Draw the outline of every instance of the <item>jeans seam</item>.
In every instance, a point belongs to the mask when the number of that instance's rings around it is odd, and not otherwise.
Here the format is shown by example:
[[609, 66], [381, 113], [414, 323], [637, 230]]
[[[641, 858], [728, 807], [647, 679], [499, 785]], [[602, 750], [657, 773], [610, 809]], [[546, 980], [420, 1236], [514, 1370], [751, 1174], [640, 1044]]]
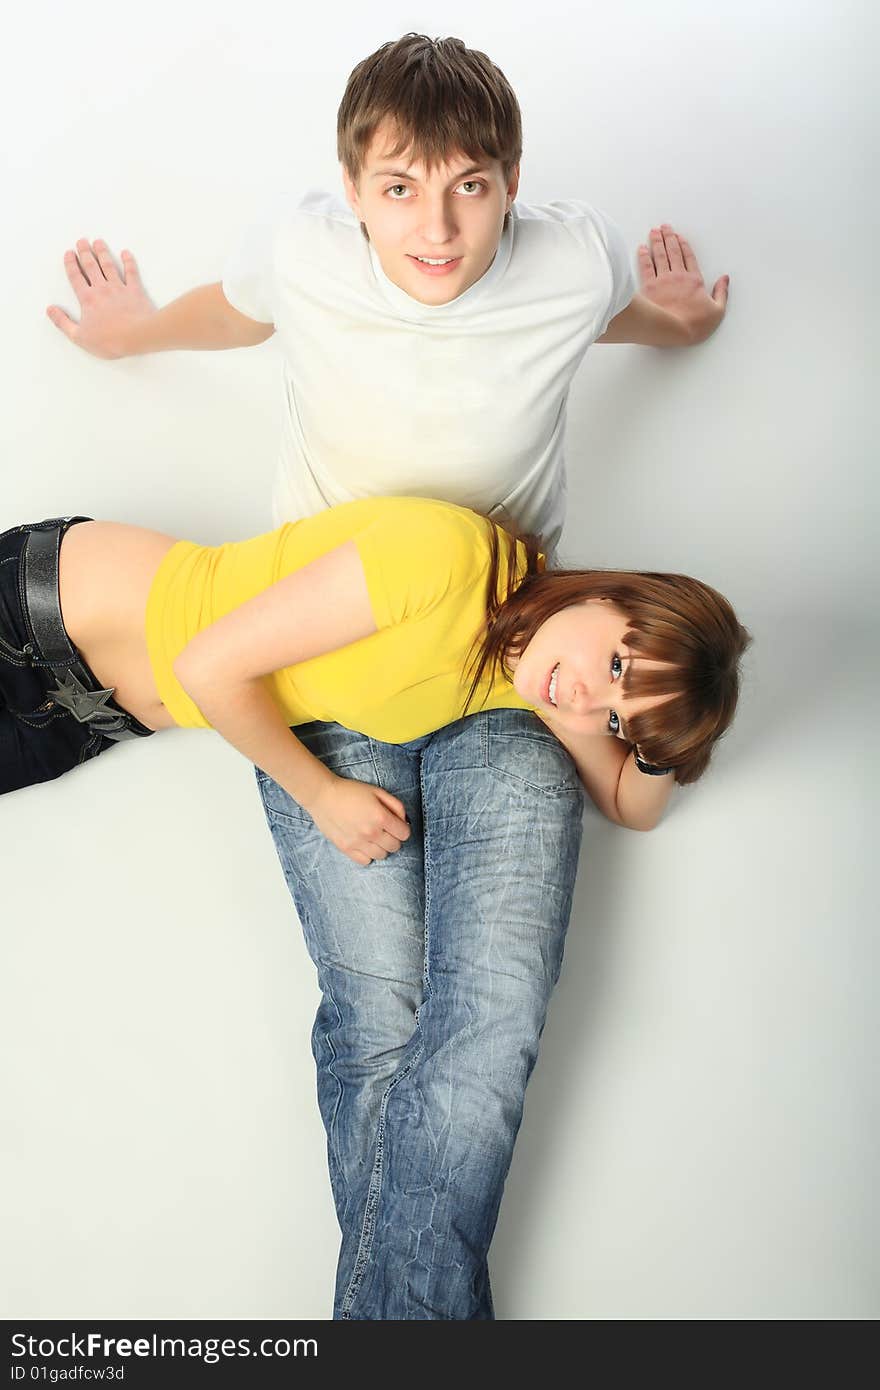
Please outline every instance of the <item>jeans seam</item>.
[[350, 1319], [350, 1309], [359, 1291], [370, 1255], [375, 1231], [375, 1219], [382, 1187], [384, 1151], [385, 1121], [388, 1100], [393, 1090], [409, 1073], [421, 1059], [423, 1050], [420, 1046], [415, 1052], [406, 1067], [393, 1077], [383, 1096], [377, 1133], [376, 1157], [370, 1180], [359, 1247], [351, 1279], [340, 1309], [342, 1319]]
[[82, 748], [78, 759], [77, 766], [82, 765], [89, 757], [94, 750], [99, 746], [101, 738], [101, 734], [95, 734]]
[[15, 648], [12, 647], [0, 637], [0, 659], [4, 660], [10, 665], [23, 669], [27, 668], [30, 663], [25, 653], [17, 653]]
[[[27, 714], [15, 710], [9, 707], [9, 713], [19, 721], [27, 726], [38, 730], [42, 730], [57, 719], [68, 717], [68, 712], [64, 710], [59, 709], [49, 715], [44, 719], [38, 722], [34, 722]], [[38, 711], [29, 711], [31, 715]]]
[[[429, 920], [431, 900], [431, 873], [430, 826], [427, 812], [428, 804], [425, 785], [424, 768], [424, 759], [420, 757], [419, 774], [422, 815], [423, 863], [424, 895], [423, 948], [423, 1003], [430, 993], [431, 987], [429, 971]], [[418, 1010], [415, 1018], [418, 1026]]]
[[[337, 1120], [343, 1095], [344, 1085], [333, 1067], [338, 1057], [332, 1041], [330, 1030], [324, 1028], [322, 1035], [325, 1044], [332, 1057], [325, 1068], [334, 1078], [337, 1088], [336, 1099], [328, 1128], [328, 1143], [332, 1148], [337, 1170], [341, 1173], [345, 1173], [338, 1149]], [[332, 1002], [338, 1024], [342, 1024], [342, 1016], [330, 986], [322, 984], [322, 993]]]
[[[575, 763], [559, 739], [545, 737], [539, 729], [520, 734], [493, 733], [489, 727], [490, 720], [486, 719], [480, 731], [482, 747], [483, 764], [492, 775], [509, 784], [519, 788], [527, 788], [529, 792], [549, 794], [554, 797], [580, 791], [580, 786]], [[549, 746], [555, 745], [568, 759], [571, 765], [573, 776], [550, 784], [540, 784], [498, 765], [491, 760], [491, 742], [493, 738], [497, 739], [533, 741], [538, 739]]]
[[[381, 1194], [384, 1160], [385, 1119], [388, 1100], [393, 1088], [406, 1077], [422, 1058], [425, 1049], [420, 1045], [404, 1069], [393, 1077], [382, 1099], [377, 1136], [376, 1158], [369, 1186], [360, 1243], [351, 1279], [341, 1306], [341, 1318], [350, 1320], [350, 1309], [359, 1291], [372, 1248], [378, 1206]], [[430, 989], [428, 969], [428, 920], [430, 896], [429, 853], [428, 825], [425, 813], [426, 801], [424, 779], [424, 758], [419, 753], [419, 779], [423, 824], [423, 867], [425, 890], [423, 945], [423, 1000], [415, 1012], [415, 1029], [419, 1031], [419, 1012]], [[369, 746], [373, 754], [373, 739]]]
[[26, 596], [25, 572], [24, 557], [26, 546], [20, 554], [17, 575], [16, 574], [19, 604], [26, 631], [32, 644], [37, 645], [30, 619]]

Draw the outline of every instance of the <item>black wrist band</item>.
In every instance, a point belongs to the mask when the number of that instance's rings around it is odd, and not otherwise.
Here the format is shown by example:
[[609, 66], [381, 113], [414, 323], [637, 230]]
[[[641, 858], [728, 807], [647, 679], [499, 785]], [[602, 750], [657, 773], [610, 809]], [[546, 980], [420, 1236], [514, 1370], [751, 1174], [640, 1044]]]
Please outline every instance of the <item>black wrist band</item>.
[[675, 771], [673, 767], [659, 767], [648, 763], [641, 759], [635, 746], [633, 746], [632, 750], [635, 763], [640, 772], [647, 775], [666, 775]]

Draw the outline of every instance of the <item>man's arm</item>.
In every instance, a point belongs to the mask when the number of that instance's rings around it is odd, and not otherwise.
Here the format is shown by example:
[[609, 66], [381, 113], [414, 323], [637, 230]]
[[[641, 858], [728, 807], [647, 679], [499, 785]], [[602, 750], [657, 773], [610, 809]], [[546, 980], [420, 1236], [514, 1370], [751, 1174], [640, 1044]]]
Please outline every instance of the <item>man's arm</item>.
[[651, 231], [650, 247], [641, 244], [638, 251], [641, 292], [635, 295], [628, 306], [612, 319], [597, 343], [629, 343], [648, 346], [667, 347], [694, 345], [710, 337], [722, 320], [726, 310], [730, 277], [726, 275], [717, 280], [710, 295], [706, 290], [697, 259], [689, 243], [675, 233], [668, 223]]
[[69, 340], [98, 358], [111, 359], [160, 351], [188, 349], [212, 350], [257, 345], [274, 334], [274, 324], [260, 323], [237, 311], [225, 297], [220, 282], [196, 288], [157, 310], [144, 290], [135, 260], [129, 251], [123, 251], [121, 274], [105, 242], [80, 240], [76, 252], [68, 251], [64, 257], [65, 270], [81, 308], [79, 323], [58, 306], [49, 306], [47, 316]]

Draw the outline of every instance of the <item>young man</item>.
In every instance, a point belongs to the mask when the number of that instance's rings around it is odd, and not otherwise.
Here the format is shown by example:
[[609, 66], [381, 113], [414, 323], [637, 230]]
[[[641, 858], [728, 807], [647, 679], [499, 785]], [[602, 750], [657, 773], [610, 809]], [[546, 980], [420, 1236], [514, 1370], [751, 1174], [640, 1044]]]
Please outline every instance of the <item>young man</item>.
[[[568, 388], [592, 341], [681, 347], [707, 339], [725, 315], [727, 276], [708, 294], [691, 248], [664, 223], [639, 250], [641, 293], [635, 293], [626, 248], [614, 223], [586, 203], [519, 206], [520, 116], [516, 98], [499, 68], [460, 41], [409, 34], [365, 59], [351, 74], [338, 115], [338, 145], [347, 204], [317, 193], [254, 228], [218, 283], [200, 287], [157, 312], [144, 293], [133, 256], [123, 250], [121, 276], [105, 243], [80, 240], [64, 261], [82, 310], [78, 325], [56, 306], [48, 316], [79, 347], [105, 358], [171, 349], [256, 345], [277, 331], [285, 357], [287, 410], [274, 498], [276, 524], [364, 494], [422, 494], [507, 516], [556, 546], [564, 517], [563, 439]], [[487, 1254], [552, 988], [559, 972], [578, 859], [582, 793], [573, 762], [529, 711], [479, 713], [408, 745], [383, 744], [329, 723], [306, 726], [298, 735], [333, 771], [386, 788], [405, 804], [409, 826], [392, 814], [375, 832], [373, 862], [366, 869], [332, 847], [281, 787], [257, 771], [264, 806], [324, 994], [312, 1034], [333, 1191], [342, 1233], [334, 1316], [345, 1319], [492, 1319]], [[619, 740], [596, 738], [596, 758], [623, 764], [632, 752]]]

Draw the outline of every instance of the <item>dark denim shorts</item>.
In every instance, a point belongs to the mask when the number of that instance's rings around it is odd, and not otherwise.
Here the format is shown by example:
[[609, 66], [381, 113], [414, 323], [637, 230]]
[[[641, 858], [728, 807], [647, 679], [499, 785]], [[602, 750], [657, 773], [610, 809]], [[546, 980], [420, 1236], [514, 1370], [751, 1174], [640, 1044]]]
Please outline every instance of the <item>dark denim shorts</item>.
[[[62, 663], [51, 664], [44, 659], [27, 617], [22, 556], [29, 533], [53, 527], [54, 521], [17, 526], [0, 534], [0, 794], [55, 778], [112, 747], [116, 741], [57, 703], [52, 697], [70, 667]], [[103, 709], [121, 715], [129, 735], [147, 736], [152, 732], [111, 700], [104, 702]], [[99, 691], [103, 688], [77, 651], [71, 651], [84, 675], [86, 690]], [[62, 521], [64, 529], [75, 521], [69, 518]]]

